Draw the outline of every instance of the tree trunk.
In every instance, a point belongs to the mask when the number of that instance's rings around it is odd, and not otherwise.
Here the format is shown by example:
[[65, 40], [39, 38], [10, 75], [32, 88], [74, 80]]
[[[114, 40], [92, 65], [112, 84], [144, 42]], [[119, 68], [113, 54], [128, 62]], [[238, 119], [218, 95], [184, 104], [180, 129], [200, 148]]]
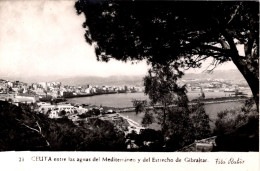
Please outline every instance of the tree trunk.
[[252, 55], [252, 50], [254, 39], [253, 32], [251, 31], [248, 38], [248, 42], [245, 45], [245, 59], [242, 59], [239, 55], [238, 50], [234, 41], [234, 37], [233, 39], [232, 34], [228, 29], [222, 29], [222, 33], [229, 45], [231, 53], [232, 53], [231, 58], [233, 62], [237, 67], [246, 80], [252, 92], [254, 100], [256, 104], [257, 111], [259, 111], [259, 78], [258, 73], [259, 71], [257, 67], [259, 67], [258, 64], [255, 66], [252, 65], [252, 62], [256, 62], [254, 58], [259, 58], [253, 53]]
[[259, 110], [259, 77], [258, 79], [255, 75], [251, 73], [252, 74], [243, 74], [248, 83], [249, 87], [250, 86], [253, 96], [254, 100], [256, 104], [257, 110]]
[[232, 60], [246, 80], [252, 92], [255, 103], [256, 103], [257, 111], [259, 110], [259, 80], [257, 71], [255, 71], [255, 73], [249, 70], [246, 64], [238, 57], [232, 57]]

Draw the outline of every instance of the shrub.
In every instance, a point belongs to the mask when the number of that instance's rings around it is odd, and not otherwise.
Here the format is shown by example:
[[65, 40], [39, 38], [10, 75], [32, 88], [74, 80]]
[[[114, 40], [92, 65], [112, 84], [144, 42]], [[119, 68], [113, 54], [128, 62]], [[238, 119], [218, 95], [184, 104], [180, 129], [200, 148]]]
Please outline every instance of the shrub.
[[218, 136], [216, 140], [217, 147], [216, 147], [215, 151], [259, 151], [259, 115], [253, 104], [252, 106], [249, 99], [241, 109], [235, 110], [229, 110], [223, 111], [218, 113], [218, 118], [215, 124], [216, 126], [214, 130], [214, 134]]
[[204, 108], [204, 104], [199, 101], [195, 106], [195, 110], [191, 118], [194, 128], [194, 132], [193, 130], [194, 135], [197, 140], [205, 138], [210, 137], [211, 133], [209, 122], [210, 122], [209, 116], [206, 113]]
[[28, 106], [24, 105], [18, 107], [7, 102], [0, 102], [0, 151], [9, 151], [13, 150], [20, 151], [60, 151], [83, 151], [87, 150], [98, 151], [102, 150], [105, 151], [122, 151], [126, 149], [125, 142], [124, 133], [114, 128], [114, 125], [108, 122], [97, 119], [93, 120], [90, 124], [81, 123], [77, 126], [72, 121], [65, 117], [57, 119], [49, 119], [46, 115], [33, 113]]

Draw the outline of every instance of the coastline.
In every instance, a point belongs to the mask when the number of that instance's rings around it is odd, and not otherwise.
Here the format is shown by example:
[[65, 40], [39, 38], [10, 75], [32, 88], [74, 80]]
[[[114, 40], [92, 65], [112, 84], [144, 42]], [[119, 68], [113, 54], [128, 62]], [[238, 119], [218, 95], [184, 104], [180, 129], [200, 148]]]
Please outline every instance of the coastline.
[[114, 94], [123, 94], [132, 93], [130, 94], [135, 93], [141, 93], [139, 92], [132, 92], [122, 91], [124, 92], [118, 91], [115, 91], [111, 92], [106, 92], [98, 93], [84, 94], [70, 95], [65, 96], [64, 98], [73, 98], [88, 97], [97, 96], [101, 95]]
[[[207, 104], [215, 104], [231, 102], [239, 102], [244, 101], [249, 98], [245, 97], [238, 97], [234, 98], [228, 97], [224, 97], [226, 98], [221, 98], [207, 99], [201, 100], [202, 103]], [[132, 112], [136, 109], [133, 107], [125, 107], [121, 108], [114, 108], [117, 112], [121, 113], [119, 112]], [[193, 100], [188, 103], [189, 105], [193, 105], [196, 104], [196, 100]], [[156, 107], [158, 107], [159, 108], [163, 106], [155, 105], [157, 106], [153, 106]], [[152, 108], [154, 107], [152, 106], [147, 106], [147, 108]], [[173, 106], [177, 106], [175, 105], [170, 105]]]
[[[134, 99], [143, 100], [147, 100], [147, 101], [149, 105], [149, 98], [142, 93], [109, 93], [105, 94], [98, 94], [96, 97], [95, 94], [84, 96], [86, 95], [81, 95], [81, 97], [74, 97], [66, 98], [66, 99], [68, 103], [77, 104], [86, 104], [96, 106], [108, 107], [115, 110], [125, 112], [129, 110], [132, 111], [134, 110], [133, 106], [131, 101]], [[237, 96], [228, 96], [216, 94], [214, 98], [214, 95], [210, 94], [206, 99], [200, 99], [201, 102], [205, 104], [223, 103], [228, 102], [243, 101], [249, 98], [250, 97], [244, 96], [239, 95]], [[194, 105], [192, 104], [197, 102], [197, 100], [196, 99], [200, 97], [197, 94], [195, 97], [193, 93], [189, 98], [190, 99], [189, 104]], [[155, 107], [159, 107], [161, 106], [157, 106]]]
[[116, 94], [119, 92], [108, 92], [104, 93], [98, 93], [84, 94], [80, 94], [63, 97], [67, 99], [68, 98], [73, 98], [88, 97], [100, 95], [112, 94]]
[[[135, 113], [135, 109], [133, 106], [123, 107], [102, 106], [97, 105], [89, 103], [88, 104], [89, 107], [100, 108], [105, 111], [110, 110], [114, 111], [117, 114], [124, 119], [130, 124], [129, 129], [130, 131], [134, 130], [138, 132], [142, 129], [147, 129], [144, 127], [142, 127], [141, 123], [137, 120], [141, 119], [139, 118], [132, 117], [132, 113]], [[235, 97], [218, 97], [214, 98], [200, 99], [200, 101], [205, 104], [205, 108], [208, 105], [220, 104], [236, 102], [241, 103], [247, 99], [248, 99], [248, 97], [242, 96], [237, 96]], [[199, 99], [195, 99], [188, 102], [189, 106], [195, 105], [198, 101]], [[156, 106], [149, 106], [145, 107], [148, 109], [157, 108], [163, 107], [158, 105]], [[84, 104], [84, 102], [78, 103], [70, 103], [73, 105], [80, 105]], [[177, 105], [171, 105], [173, 107]], [[106, 114], [110, 114], [108, 113], [103, 113]], [[129, 114], [129, 118], [128, 116]]]

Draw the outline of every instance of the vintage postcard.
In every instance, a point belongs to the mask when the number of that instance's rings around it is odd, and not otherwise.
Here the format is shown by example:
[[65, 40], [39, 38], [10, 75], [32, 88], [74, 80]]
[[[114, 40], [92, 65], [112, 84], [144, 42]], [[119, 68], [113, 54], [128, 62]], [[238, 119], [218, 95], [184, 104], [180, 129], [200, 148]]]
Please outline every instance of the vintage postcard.
[[256, 171], [260, 169], [259, 160], [259, 1], [181, 1], [165, 0], [161, 1], [147, 0], [3, 0], [0, 3], [0, 149], [1, 169], [14, 170], [50, 170], [55, 169], [78, 170], [221, 170]]

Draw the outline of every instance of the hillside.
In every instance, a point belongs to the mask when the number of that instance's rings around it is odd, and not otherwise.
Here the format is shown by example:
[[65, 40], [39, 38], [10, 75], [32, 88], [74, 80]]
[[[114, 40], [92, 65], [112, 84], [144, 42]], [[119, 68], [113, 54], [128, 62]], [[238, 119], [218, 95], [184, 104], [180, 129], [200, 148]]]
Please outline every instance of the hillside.
[[[120, 75], [116, 76], [102, 77], [91, 76], [71, 77], [58, 79], [54, 81], [59, 81], [66, 85], [84, 85], [88, 84], [95, 85], [123, 85], [142, 86], [143, 84], [143, 77], [145, 77], [140, 75], [138, 76], [125, 76]], [[241, 73], [237, 70], [217, 70], [212, 73], [188, 73], [183, 76], [183, 79], [187, 79], [185, 80], [192, 79], [216, 79], [237, 80], [244, 80], [244, 79]]]
[[241, 73], [237, 70], [216, 70], [212, 73], [205, 73], [205, 72], [197, 74], [193, 73], [188, 73], [183, 76], [183, 79], [218, 79], [235, 80], [240, 80], [244, 79], [244, 78]]
[[[95, 85], [123, 85], [142, 86], [143, 84], [143, 76], [139, 75], [141, 76], [118, 76], [102, 77], [88, 76], [63, 78], [56, 80], [61, 82], [66, 85], [84, 85], [88, 84]], [[190, 79], [215, 79], [236, 80], [244, 80], [244, 78], [241, 73], [237, 70], [217, 70], [212, 73], [188, 73], [183, 76], [183, 79], [189, 80]]]
[[91, 76], [87, 76], [85, 77], [75, 77], [58, 79], [57, 81], [61, 82], [66, 85], [84, 85], [88, 84], [95, 85], [107, 85], [111, 86], [113, 85], [118, 86], [123, 85], [142, 86], [143, 84], [142, 85], [143, 76], [118, 76], [100, 77]]
[[90, 123], [80, 122], [76, 125], [66, 117], [55, 119], [50, 119], [45, 115], [30, 111], [32, 106], [30, 106], [23, 104], [16, 106], [4, 101], [0, 101], [0, 151], [72, 151], [124, 151], [126, 148], [125, 144], [124, 133], [121, 131], [116, 130], [113, 124], [107, 121], [104, 121], [94, 118]]
[[[88, 84], [95, 85], [107, 85], [111, 86], [113, 85], [118, 86], [123, 85], [138, 86], [142, 86], [143, 84], [143, 79], [144, 75], [133, 76], [125, 75], [116, 75], [107, 77], [89, 76], [80, 76], [70, 77], [54, 75], [53, 76], [49, 76], [45, 75], [47, 76], [24, 77], [2, 77], [3, 79], [12, 80], [17, 80], [29, 83], [38, 82], [50, 82], [55, 81], [62, 82], [63, 85], [84, 85]], [[237, 70], [215, 70], [212, 74], [206, 73], [186, 73], [183, 77], [183, 79], [189, 80], [190, 79], [218, 79], [235, 80], [239, 81], [240, 80], [244, 80], [244, 79], [241, 73]]]

